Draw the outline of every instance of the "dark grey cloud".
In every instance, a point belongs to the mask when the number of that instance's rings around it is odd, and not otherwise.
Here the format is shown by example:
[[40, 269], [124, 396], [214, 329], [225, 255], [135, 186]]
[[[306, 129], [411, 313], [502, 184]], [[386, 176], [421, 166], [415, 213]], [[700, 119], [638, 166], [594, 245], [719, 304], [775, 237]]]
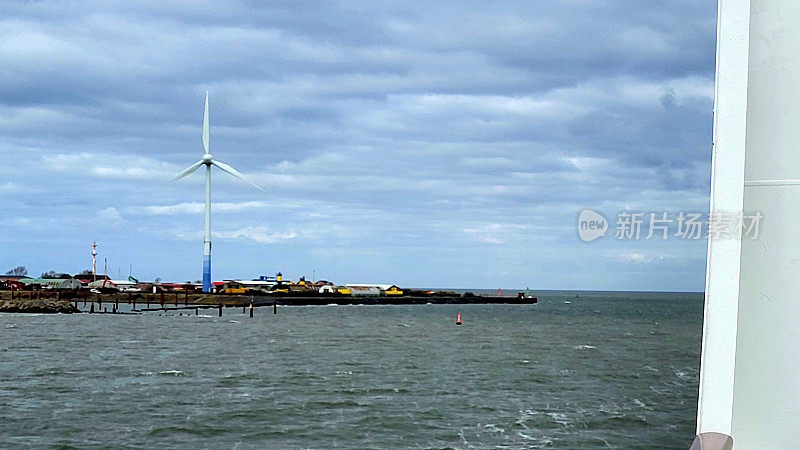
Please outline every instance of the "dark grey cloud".
[[[218, 276], [251, 276], [263, 271], [316, 272], [351, 278], [392, 278], [399, 283], [437, 285], [639, 288], [671, 271], [664, 288], [702, 289], [704, 244], [612, 242], [590, 246], [578, 242], [573, 224], [578, 210], [590, 207], [612, 214], [624, 209], [705, 211], [708, 201], [716, 10], [714, 2], [589, 1], [569, 0], [560, 2], [212, 2], [33, 2], [0, 1], [0, 151], [10, 164], [0, 190], [8, 206], [0, 217], [0, 230], [4, 236], [26, 235], [27, 248], [6, 237], [3, 263], [77, 271], [85, 267], [64, 255], [84, 254], [87, 241], [102, 240], [105, 253], [124, 268], [128, 263], [165, 277], [195, 278], [200, 226], [200, 177], [169, 183], [170, 176], [199, 158], [203, 94], [211, 90], [212, 152], [268, 188], [267, 198], [230, 178], [215, 173], [214, 200], [230, 205], [227, 213], [215, 213], [215, 265]], [[587, 257], [609, 269], [591, 272], [581, 283], [566, 274], [582, 268]], [[415, 255], [387, 262], [387, 251]], [[632, 272], [642, 281], [628, 281], [615, 274]], [[449, 273], [436, 273], [441, 266], [459, 267]], [[690, 269], [677, 270], [683, 259]], [[173, 207], [182, 214], [164, 214]]]

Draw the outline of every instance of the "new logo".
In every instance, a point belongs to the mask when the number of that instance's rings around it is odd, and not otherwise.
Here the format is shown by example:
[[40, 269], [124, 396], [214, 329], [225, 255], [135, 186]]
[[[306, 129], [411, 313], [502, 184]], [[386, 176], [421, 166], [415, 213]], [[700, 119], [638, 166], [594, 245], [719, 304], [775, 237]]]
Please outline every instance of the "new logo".
[[589, 209], [582, 210], [578, 218], [578, 234], [581, 239], [586, 242], [592, 241], [604, 236], [608, 228], [608, 222], [604, 216], [599, 213]]

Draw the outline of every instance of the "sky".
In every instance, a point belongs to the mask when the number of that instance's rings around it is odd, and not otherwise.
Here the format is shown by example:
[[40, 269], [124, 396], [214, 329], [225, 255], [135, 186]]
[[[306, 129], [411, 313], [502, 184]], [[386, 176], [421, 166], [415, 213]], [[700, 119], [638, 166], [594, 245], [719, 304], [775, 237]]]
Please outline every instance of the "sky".
[[[661, 238], [616, 239], [614, 231], [620, 212], [708, 213], [709, 203], [715, 56], [716, 1], [498, 1], [198, 2], [194, 1], [20, 2], [0, 0], [0, 153], [5, 164], [0, 179], [0, 272], [24, 264], [33, 276], [49, 270], [74, 273], [91, 268], [91, 242], [97, 241], [100, 273], [105, 259], [111, 276], [184, 281], [202, 278], [203, 178], [201, 172], [175, 182], [171, 178], [203, 156], [201, 133], [205, 91], [210, 91], [211, 153], [266, 189], [266, 194], [217, 170], [212, 175], [213, 279], [218, 280], [276, 274], [344, 282], [375, 282], [420, 287], [702, 291], [704, 286], [707, 242], [702, 239]], [[579, 239], [577, 215], [588, 208], [608, 218], [609, 233], [590, 243]]]

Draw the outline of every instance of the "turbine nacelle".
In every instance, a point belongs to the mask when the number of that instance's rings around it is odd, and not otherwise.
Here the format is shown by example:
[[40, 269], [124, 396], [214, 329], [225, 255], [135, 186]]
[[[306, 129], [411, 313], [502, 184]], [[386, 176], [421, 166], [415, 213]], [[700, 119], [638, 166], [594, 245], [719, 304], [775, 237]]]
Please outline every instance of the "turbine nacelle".
[[210, 165], [213, 163], [213, 159], [211, 154], [209, 153], [204, 153], [201, 159], [204, 165]]

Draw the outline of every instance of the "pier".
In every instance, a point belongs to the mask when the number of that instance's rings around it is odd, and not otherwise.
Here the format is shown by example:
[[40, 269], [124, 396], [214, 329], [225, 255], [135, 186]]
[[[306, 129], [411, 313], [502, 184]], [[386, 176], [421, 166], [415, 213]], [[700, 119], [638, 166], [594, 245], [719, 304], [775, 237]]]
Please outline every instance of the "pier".
[[483, 296], [466, 294], [438, 295], [380, 296], [309, 295], [269, 295], [213, 294], [183, 291], [153, 293], [139, 292], [95, 293], [84, 290], [50, 290], [45, 289], [26, 291], [0, 291], [0, 298], [3, 302], [14, 301], [45, 301], [68, 302], [81, 312], [90, 313], [120, 313], [119, 304], [129, 305], [128, 312], [181, 311], [196, 312], [201, 309], [246, 308], [272, 307], [275, 314], [278, 306], [373, 305], [471, 304], [536, 304], [538, 299], [521, 296]]

